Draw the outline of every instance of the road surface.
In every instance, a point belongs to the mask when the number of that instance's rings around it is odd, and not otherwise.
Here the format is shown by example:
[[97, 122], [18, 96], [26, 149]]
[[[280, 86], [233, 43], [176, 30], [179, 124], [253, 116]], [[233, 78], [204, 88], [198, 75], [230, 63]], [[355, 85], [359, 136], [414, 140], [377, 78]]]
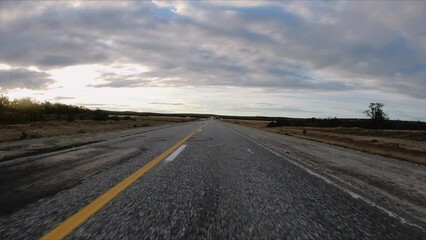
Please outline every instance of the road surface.
[[259, 139], [250, 138], [250, 129], [213, 120], [195, 122], [135, 135], [97, 146], [105, 151], [109, 151], [108, 144], [115, 149], [138, 149], [111, 167], [87, 176], [81, 181], [52, 195], [48, 195], [0, 217], [0, 239], [28, 239], [65, 237], [69, 239], [426, 239], [426, 234], [422, 227], [400, 217], [301, 165], [289, 157], [266, 147]]

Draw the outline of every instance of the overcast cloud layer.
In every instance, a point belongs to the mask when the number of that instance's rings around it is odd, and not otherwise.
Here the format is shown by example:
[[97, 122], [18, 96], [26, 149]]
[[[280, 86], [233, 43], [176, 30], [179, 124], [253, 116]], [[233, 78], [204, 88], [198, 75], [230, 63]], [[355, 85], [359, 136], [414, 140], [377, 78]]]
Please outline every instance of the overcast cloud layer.
[[[109, 88], [179, 87], [218, 87], [222, 86], [247, 87], [283, 91], [296, 90], [308, 94], [315, 92], [375, 91], [390, 94], [399, 94], [423, 102], [426, 97], [426, 3], [421, 1], [365, 1], [290, 2], [286, 1], [180, 1], [176, 2], [162, 1], [101, 2], [91, 1], [39, 2], [0, 2], [0, 63], [7, 65], [12, 69], [0, 71], [0, 86], [3, 90], [19, 88], [38, 89], [56, 83], [49, 78], [51, 71], [71, 66], [96, 64], [107, 67], [99, 71], [94, 80], [86, 83], [85, 87], [94, 89]], [[36, 67], [37, 71], [24, 70], [31, 66]]]
[[49, 74], [42, 72], [32, 71], [25, 68], [15, 68], [11, 69], [0, 69], [0, 87], [7, 89], [21, 88], [36, 89], [42, 89], [46, 87], [53, 82], [50, 78]]

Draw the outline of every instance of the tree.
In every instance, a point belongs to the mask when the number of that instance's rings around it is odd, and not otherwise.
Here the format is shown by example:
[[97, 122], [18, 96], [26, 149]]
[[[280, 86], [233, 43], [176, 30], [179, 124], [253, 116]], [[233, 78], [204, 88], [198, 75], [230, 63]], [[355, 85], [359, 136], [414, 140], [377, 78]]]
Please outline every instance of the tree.
[[3, 95], [0, 95], [0, 110], [5, 110], [9, 108], [10, 106], [10, 101], [8, 97]]
[[369, 109], [363, 112], [367, 114], [366, 115], [376, 122], [382, 122], [389, 119], [387, 115], [382, 109], [382, 107], [385, 105], [382, 103], [370, 103], [369, 108]]

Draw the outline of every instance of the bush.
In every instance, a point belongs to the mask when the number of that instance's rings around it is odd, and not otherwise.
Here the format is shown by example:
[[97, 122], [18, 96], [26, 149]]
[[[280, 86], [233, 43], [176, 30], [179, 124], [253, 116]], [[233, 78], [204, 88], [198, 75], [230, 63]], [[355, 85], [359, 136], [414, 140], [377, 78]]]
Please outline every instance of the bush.
[[65, 119], [68, 121], [74, 121], [78, 117], [82, 120], [86, 119], [105, 120], [109, 117], [105, 112], [98, 109], [94, 111], [81, 106], [67, 105], [66, 104], [45, 102], [41, 103], [30, 98], [24, 98], [11, 100], [6, 96], [0, 95], [0, 124], [9, 124], [26, 123], [38, 121], [55, 120], [61, 121], [59, 120]]
[[75, 120], [74, 114], [68, 114], [68, 116], [67, 121], [70, 122], [74, 122]]
[[24, 140], [28, 138], [28, 134], [24, 131], [21, 131], [21, 133], [19, 137], [20, 140]]
[[426, 130], [426, 122], [412, 121], [388, 120], [380, 123], [379, 126], [377, 122], [370, 119], [343, 119], [331, 118], [323, 119], [311, 118], [307, 119], [289, 118], [280, 118], [271, 122], [266, 126], [269, 127], [287, 126], [300, 127], [354, 127], [370, 129], [375, 129], [379, 128], [382, 129], [405, 130]]

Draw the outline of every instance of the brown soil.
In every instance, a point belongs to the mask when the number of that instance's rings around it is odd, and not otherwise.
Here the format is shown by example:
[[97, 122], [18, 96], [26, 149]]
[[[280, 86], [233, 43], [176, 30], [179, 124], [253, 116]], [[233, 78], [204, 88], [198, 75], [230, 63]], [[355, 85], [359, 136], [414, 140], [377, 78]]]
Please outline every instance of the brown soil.
[[104, 121], [78, 120], [73, 122], [61, 121], [37, 122], [28, 124], [0, 125], [0, 143], [5, 142], [9, 142], [22, 140], [67, 135], [72, 135], [84, 133], [93, 133], [127, 129], [141, 127], [157, 126], [173, 122], [183, 122], [195, 120], [191, 118], [167, 117], [132, 117], [132, 120], [110, 120]]
[[426, 131], [389, 130], [376, 130], [356, 128], [331, 128], [309, 127], [279, 127], [267, 128], [268, 121], [231, 120], [225, 120], [228, 122], [244, 125], [282, 134], [293, 136], [354, 149], [365, 152], [422, 164], [426, 164]]

